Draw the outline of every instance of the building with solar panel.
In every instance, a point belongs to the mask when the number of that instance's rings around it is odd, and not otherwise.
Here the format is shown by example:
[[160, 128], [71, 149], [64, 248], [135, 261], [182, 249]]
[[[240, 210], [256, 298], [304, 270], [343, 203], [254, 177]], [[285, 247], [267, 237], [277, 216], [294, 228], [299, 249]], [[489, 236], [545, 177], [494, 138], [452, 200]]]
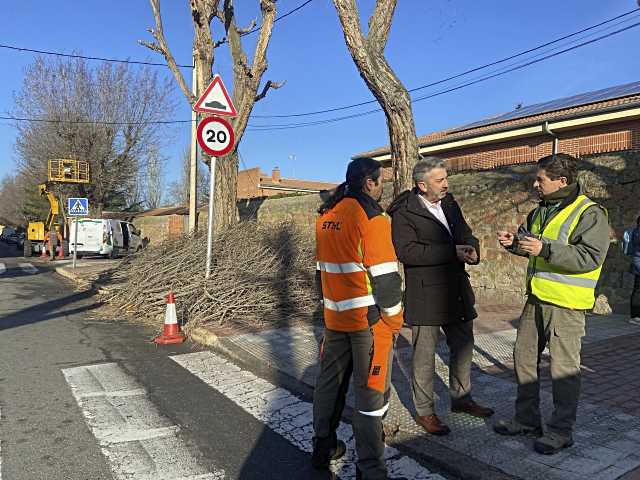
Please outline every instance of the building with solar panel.
[[[502, 166], [533, 162], [554, 152], [563, 152], [578, 157], [590, 155], [633, 150], [640, 150], [640, 81], [528, 106], [519, 106], [515, 110], [455, 128], [429, 134], [417, 138], [421, 155], [434, 155], [447, 160], [450, 171], [486, 170]], [[352, 158], [372, 157], [383, 162], [386, 167], [391, 165], [390, 150], [387, 146], [358, 154]]]

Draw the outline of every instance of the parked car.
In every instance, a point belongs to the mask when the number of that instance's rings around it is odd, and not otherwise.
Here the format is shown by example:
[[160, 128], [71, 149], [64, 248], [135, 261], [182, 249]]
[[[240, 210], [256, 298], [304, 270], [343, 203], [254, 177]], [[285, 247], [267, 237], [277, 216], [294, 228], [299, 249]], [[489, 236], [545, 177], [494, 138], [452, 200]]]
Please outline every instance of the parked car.
[[18, 243], [19, 234], [14, 231], [15, 232], [13, 232], [6, 236], [6, 240], [7, 244], [12, 245], [14, 245]]
[[[71, 220], [69, 227], [69, 251], [72, 255], [77, 246], [77, 256], [90, 255], [99, 255], [114, 258], [122, 254], [136, 252], [142, 249], [142, 241], [140, 233], [132, 223], [113, 219], [98, 219], [82, 218]], [[78, 232], [76, 241], [76, 220], [78, 224]]]
[[2, 233], [0, 233], [0, 240], [1, 240], [8, 243], [8, 237], [11, 235], [16, 233], [15, 229], [12, 229], [14, 228], [8, 226], [4, 226], [3, 230], [2, 228]]

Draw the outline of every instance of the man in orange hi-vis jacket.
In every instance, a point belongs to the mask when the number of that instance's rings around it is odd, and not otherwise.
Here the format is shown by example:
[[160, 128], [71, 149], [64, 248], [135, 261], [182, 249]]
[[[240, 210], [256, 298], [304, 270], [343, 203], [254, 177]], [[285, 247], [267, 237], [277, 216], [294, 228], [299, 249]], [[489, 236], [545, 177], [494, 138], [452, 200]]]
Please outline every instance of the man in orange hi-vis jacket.
[[343, 456], [347, 447], [336, 436], [351, 376], [354, 378], [355, 410], [352, 423], [356, 442], [358, 479], [388, 479], [384, 458], [384, 438], [382, 420], [389, 406], [389, 394], [394, 340], [403, 323], [401, 280], [392, 240], [390, 221], [378, 203], [382, 195], [383, 189], [380, 163], [370, 158], [359, 158], [349, 163], [345, 181], [322, 206], [316, 224], [317, 270], [316, 274], [322, 295], [325, 329], [320, 358], [320, 368], [314, 394], [314, 430], [312, 463], [315, 468], [328, 468], [330, 462]]

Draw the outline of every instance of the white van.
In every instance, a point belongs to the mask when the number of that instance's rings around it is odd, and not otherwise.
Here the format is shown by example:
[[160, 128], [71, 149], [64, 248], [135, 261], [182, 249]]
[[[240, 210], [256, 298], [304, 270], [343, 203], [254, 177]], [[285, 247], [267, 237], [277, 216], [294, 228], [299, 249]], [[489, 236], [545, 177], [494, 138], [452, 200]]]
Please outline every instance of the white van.
[[75, 230], [75, 222], [78, 222], [77, 256], [86, 255], [103, 255], [113, 259], [120, 254], [125, 254], [142, 250], [142, 241], [140, 233], [132, 223], [113, 219], [97, 219], [82, 218], [71, 220], [69, 227], [69, 251], [72, 255], [76, 247]]

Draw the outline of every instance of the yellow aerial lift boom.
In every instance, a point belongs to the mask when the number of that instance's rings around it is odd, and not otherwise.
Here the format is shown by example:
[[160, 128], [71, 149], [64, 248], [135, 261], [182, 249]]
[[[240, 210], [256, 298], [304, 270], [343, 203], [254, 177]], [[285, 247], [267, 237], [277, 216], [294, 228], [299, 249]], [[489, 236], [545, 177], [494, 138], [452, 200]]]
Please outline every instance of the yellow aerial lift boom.
[[62, 203], [59, 198], [53, 191], [53, 185], [57, 183], [89, 183], [89, 162], [67, 159], [56, 159], [48, 161], [48, 182], [38, 185], [40, 196], [46, 196], [50, 206], [46, 221], [42, 222], [30, 222], [27, 229], [27, 238], [24, 243], [24, 257], [31, 256], [34, 252], [38, 253], [49, 252], [52, 259], [55, 255], [57, 245], [61, 246], [63, 255], [68, 255], [68, 231], [66, 223], [66, 217]]

